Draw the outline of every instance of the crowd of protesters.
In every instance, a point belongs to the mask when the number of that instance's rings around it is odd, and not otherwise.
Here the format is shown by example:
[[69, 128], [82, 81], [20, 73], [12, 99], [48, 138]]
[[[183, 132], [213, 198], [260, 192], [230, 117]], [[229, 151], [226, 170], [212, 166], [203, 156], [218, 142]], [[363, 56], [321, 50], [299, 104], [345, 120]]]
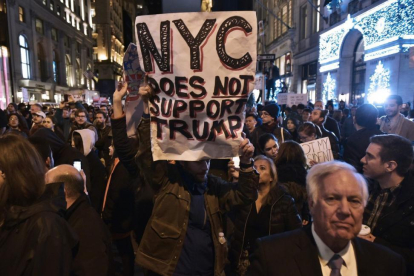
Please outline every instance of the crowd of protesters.
[[[139, 89], [144, 101], [144, 112], [135, 137], [129, 138], [122, 103], [127, 90], [126, 84], [120, 84], [113, 96], [113, 105], [96, 108], [77, 102], [71, 97], [54, 109], [35, 104], [29, 106], [11, 103], [0, 114], [0, 269], [4, 275], [134, 275], [135, 262], [145, 275], [277, 275], [265, 272], [264, 266], [272, 267], [271, 260], [258, 266], [261, 248], [256, 241], [267, 236], [292, 233], [325, 222], [316, 211], [315, 191], [309, 182], [310, 175], [318, 174], [324, 165], [317, 160], [308, 160], [300, 144], [322, 138], [329, 138], [334, 159], [342, 161], [332, 164], [338, 168], [338, 176], [347, 171], [346, 177], [354, 177], [368, 191], [360, 213], [363, 223], [371, 228], [371, 234], [359, 238], [382, 246], [402, 256], [409, 276], [414, 274], [414, 192], [413, 161], [414, 122], [409, 104], [403, 104], [400, 96], [390, 95], [380, 113], [374, 105], [347, 106], [342, 100], [335, 110], [333, 102], [324, 103], [320, 101], [288, 107], [272, 102], [247, 107], [244, 131], [247, 137], [240, 144], [241, 154], [239, 167], [231, 160], [169, 161], [152, 161], [148, 101], [152, 89], [148, 86]], [[348, 241], [357, 237], [359, 230], [355, 231]], [[81, 171], [72, 167], [80, 161]], [[121, 260], [118, 264], [113, 260], [117, 257]], [[327, 171], [320, 179], [329, 176]]]

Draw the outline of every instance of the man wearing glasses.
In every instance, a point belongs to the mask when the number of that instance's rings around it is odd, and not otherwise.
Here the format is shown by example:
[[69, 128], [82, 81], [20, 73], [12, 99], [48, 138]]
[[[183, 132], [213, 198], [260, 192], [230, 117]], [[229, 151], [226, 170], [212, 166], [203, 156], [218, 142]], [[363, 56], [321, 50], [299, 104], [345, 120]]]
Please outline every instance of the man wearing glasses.
[[98, 136], [97, 131], [94, 125], [88, 122], [87, 121], [87, 114], [85, 110], [79, 109], [75, 111], [75, 121], [72, 125], [71, 130], [70, 128], [69, 142], [71, 142], [72, 136], [73, 131], [77, 130], [88, 129], [94, 131], [95, 135], [95, 141], [99, 140], [98, 139]]

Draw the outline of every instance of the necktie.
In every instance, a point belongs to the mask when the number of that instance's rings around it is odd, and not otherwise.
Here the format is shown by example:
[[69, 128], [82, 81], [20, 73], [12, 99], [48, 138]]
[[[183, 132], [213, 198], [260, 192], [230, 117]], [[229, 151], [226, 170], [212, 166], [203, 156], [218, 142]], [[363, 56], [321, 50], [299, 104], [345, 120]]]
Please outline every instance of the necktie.
[[341, 276], [341, 275], [340, 271], [344, 261], [343, 260], [340, 255], [335, 254], [330, 260], [328, 263], [328, 265], [331, 269], [331, 271], [330, 276]]

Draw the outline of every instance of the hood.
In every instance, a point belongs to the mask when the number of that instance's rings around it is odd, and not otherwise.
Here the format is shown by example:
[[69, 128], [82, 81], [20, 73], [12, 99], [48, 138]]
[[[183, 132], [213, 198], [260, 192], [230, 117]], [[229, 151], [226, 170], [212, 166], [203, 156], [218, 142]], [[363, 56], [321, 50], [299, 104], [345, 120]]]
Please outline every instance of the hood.
[[46, 128], [40, 128], [30, 137], [38, 137], [45, 140], [49, 143], [50, 146], [54, 156], [57, 156], [59, 152], [64, 146], [65, 145], [64, 141], [55, 134], [56, 133], [51, 130]]
[[52, 212], [63, 216], [66, 208], [66, 203], [64, 193], [63, 183], [54, 183], [46, 185], [45, 190], [42, 196], [38, 199], [36, 203], [30, 206], [22, 207], [24, 206], [11, 206], [6, 213], [5, 226], [7, 227], [11, 227], [18, 224], [27, 219], [39, 213], [44, 212]]
[[82, 153], [86, 156], [91, 152], [94, 147], [95, 143], [95, 135], [94, 131], [87, 129], [81, 129], [83, 130], [79, 130], [73, 131], [80, 134], [82, 139], [84, 152]]

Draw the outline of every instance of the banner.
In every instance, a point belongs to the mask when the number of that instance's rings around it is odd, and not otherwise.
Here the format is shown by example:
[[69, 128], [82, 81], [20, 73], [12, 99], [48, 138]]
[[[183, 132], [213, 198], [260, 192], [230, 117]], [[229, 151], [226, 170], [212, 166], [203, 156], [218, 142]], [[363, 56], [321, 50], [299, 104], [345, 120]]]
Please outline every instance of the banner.
[[148, 84], [154, 88], [155, 96], [150, 103], [152, 152], [154, 160], [180, 160], [193, 161], [208, 158], [230, 158], [238, 155], [241, 134], [244, 122], [244, 111], [248, 96], [254, 87], [256, 64], [257, 21], [255, 11], [242, 12], [195, 13], [185, 13], [138, 16], [135, 23], [139, 58], [142, 70], [148, 74]]
[[281, 105], [287, 104], [288, 98], [288, 93], [278, 93], [277, 96], [277, 102], [280, 106]]
[[141, 69], [139, 62], [138, 54], [136, 44], [130, 43], [125, 53], [123, 61], [124, 75], [124, 81], [128, 83], [128, 95], [125, 101], [125, 111], [127, 127], [127, 133], [128, 137], [136, 138], [136, 130], [138, 126], [143, 110], [143, 103], [138, 93], [140, 87], [144, 79], [145, 73]]
[[324, 137], [326, 138], [317, 139], [313, 141], [299, 144], [302, 146], [302, 147], [305, 153], [307, 160], [307, 164], [310, 165], [310, 161], [312, 160], [316, 162], [317, 163], [321, 163], [334, 160], [333, 156], [332, 151], [331, 145], [328, 137]]
[[300, 104], [301, 103], [307, 106], [308, 99], [308, 95], [307, 94], [303, 94], [289, 93], [288, 96], [287, 102], [287, 106], [291, 107], [291, 106]]

